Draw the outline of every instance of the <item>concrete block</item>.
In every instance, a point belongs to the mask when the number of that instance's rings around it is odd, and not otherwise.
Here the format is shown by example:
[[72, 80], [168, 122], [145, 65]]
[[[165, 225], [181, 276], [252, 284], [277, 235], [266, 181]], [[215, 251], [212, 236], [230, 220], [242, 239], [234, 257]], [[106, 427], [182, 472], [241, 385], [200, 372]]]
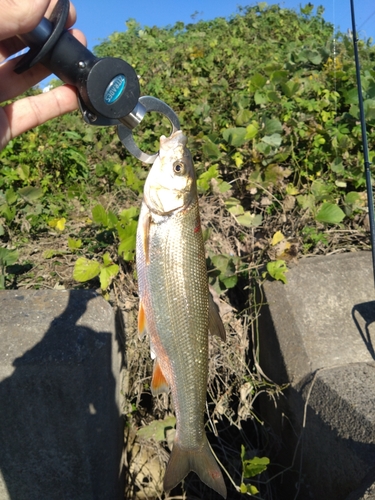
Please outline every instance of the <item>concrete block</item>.
[[122, 458], [123, 440], [123, 424], [120, 410], [121, 348], [117, 341], [114, 315], [110, 305], [93, 291], [22, 290], [0, 292], [0, 500], [107, 500], [123, 498]]
[[350, 494], [345, 500], [375, 500], [375, 468], [370, 471], [370, 472], [365, 478], [358, 489]]
[[[278, 383], [291, 383], [277, 409], [263, 402], [263, 410], [267, 419], [283, 441], [281, 459], [286, 466], [291, 464], [296, 447], [298, 451], [294, 465], [296, 469], [302, 459], [302, 478], [306, 486], [301, 497], [322, 500], [342, 499], [358, 488], [375, 463], [375, 357], [374, 350], [375, 328], [375, 298], [371, 255], [369, 251], [303, 259], [287, 273], [288, 283], [284, 285], [278, 282], [266, 282], [263, 288], [267, 305], [262, 308], [259, 326], [260, 332], [260, 362], [265, 373]], [[289, 486], [283, 498], [293, 498], [295, 493]]]

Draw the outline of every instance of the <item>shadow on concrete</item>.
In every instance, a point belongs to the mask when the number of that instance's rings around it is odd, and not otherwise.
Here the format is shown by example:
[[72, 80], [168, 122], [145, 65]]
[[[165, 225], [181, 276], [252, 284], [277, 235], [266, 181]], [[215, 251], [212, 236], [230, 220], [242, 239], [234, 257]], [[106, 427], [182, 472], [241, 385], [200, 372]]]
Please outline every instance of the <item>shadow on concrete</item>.
[[[364, 342], [367, 349], [374, 360], [375, 360], [375, 352], [374, 348], [370, 334], [369, 327], [371, 324], [375, 322], [375, 301], [371, 301], [369, 302], [361, 303], [354, 306], [352, 310], [352, 314], [353, 320]], [[362, 325], [364, 321], [364, 325]]]
[[14, 373], [0, 382], [0, 469], [7, 491], [0, 491], [0, 499], [23, 500], [68, 500], [118, 499], [123, 498], [123, 474], [120, 468], [123, 443], [123, 427], [116, 392], [116, 383], [112, 369], [112, 358], [115, 352], [111, 331], [97, 331], [77, 322], [86, 311], [90, 300], [98, 297], [91, 291], [70, 291], [66, 309], [51, 322], [41, 341], [13, 362]]
[[[277, 492], [276, 500], [343, 500], [352, 492], [358, 488], [368, 472], [373, 466], [375, 458], [375, 447], [373, 443], [365, 442], [341, 435], [332, 426], [327, 420], [317, 413], [315, 408], [306, 403], [306, 394], [311, 382], [311, 378], [302, 392], [290, 386], [285, 392], [285, 398], [280, 399], [276, 408], [271, 400], [263, 400], [262, 409], [262, 418], [266, 426], [280, 438], [280, 447], [271, 458], [271, 464], [269, 468], [269, 474]], [[317, 379], [311, 396], [313, 400], [328, 389], [321, 380]], [[339, 401], [334, 401], [332, 405], [332, 414], [341, 405]]]

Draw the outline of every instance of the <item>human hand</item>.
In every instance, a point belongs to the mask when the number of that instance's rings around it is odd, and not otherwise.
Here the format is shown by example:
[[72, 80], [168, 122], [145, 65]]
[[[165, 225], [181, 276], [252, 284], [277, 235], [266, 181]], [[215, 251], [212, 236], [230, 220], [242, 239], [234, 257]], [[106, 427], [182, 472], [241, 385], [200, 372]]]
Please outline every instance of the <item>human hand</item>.
[[[39, 63], [22, 74], [16, 74], [13, 70], [18, 61], [19, 57], [3, 62], [10, 56], [24, 48], [24, 44], [16, 35], [27, 33], [33, 30], [39, 23], [43, 16], [48, 18], [56, 2], [55, 0], [0, 0], [0, 103], [15, 98], [47, 77], [51, 72]], [[48, 92], [36, 96], [26, 97], [4, 106], [0, 107], [0, 150], [4, 148], [9, 141], [16, 136], [59, 115], [75, 110], [78, 106], [75, 86], [63, 85]], [[70, 28], [76, 20], [76, 11], [71, 3], [66, 28]], [[72, 34], [82, 43], [86, 43], [85, 37], [80, 31], [72, 30]]]

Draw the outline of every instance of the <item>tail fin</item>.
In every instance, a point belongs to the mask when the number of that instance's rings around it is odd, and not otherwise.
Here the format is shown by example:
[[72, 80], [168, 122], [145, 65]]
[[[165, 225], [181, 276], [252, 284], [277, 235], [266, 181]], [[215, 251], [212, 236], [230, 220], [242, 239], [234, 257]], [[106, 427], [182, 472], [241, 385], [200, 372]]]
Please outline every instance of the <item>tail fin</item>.
[[227, 498], [227, 492], [224, 480], [220, 469], [208, 445], [207, 439], [205, 439], [204, 445], [200, 450], [196, 451], [184, 450], [176, 441], [174, 444], [164, 478], [164, 490], [168, 492], [180, 483], [190, 471], [196, 472], [201, 480], [203, 482], [220, 494], [223, 498]]

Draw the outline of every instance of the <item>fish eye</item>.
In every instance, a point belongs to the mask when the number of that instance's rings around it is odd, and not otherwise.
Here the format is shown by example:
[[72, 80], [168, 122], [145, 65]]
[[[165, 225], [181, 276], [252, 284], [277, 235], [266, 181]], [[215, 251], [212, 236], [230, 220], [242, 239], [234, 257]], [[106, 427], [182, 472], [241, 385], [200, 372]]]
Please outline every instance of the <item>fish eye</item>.
[[185, 166], [183, 162], [181, 161], [175, 161], [173, 165], [173, 170], [176, 174], [181, 175], [183, 175], [185, 172]]

